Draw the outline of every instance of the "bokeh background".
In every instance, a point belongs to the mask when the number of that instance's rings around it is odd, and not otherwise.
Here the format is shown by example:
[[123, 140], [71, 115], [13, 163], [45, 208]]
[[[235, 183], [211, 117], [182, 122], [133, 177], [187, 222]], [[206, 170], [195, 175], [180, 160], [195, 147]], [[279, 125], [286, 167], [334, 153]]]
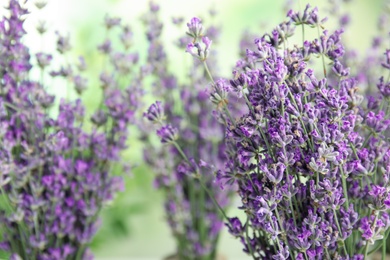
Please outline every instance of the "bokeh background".
[[[131, 129], [133, 136], [129, 143], [129, 149], [123, 155], [126, 161], [132, 162], [133, 168], [131, 176], [125, 176], [126, 191], [120, 194], [111, 205], [105, 208], [102, 219], [101, 228], [92, 245], [92, 249], [97, 259], [160, 259], [175, 252], [175, 243], [164, 220], [164, 214], [162, 206], [163, 194], [153, 188], [153, 172], [142, 161], [142, 145], [137, 139], [136, 129]], [[101, 66], [101, 61], [97, 56], [96, 46], [104, 40], [103, 18], [107, 14], [122, 18], [123, 22], [129, 24], [134, 32], [134, 43], [133, 50], [139, 51], [141, 61], [146, 59], [146, 39], [143, 26], [140, 21], [147, 10], [149, 2], [144, 0], [47, 0], [47, 7], [39, 11], [33, 7], [26, 23], [28, 34], [25, 40], [33, 52], [44, 50], [54, 52], [56, 38], [55, 31], [71, 35], [74, 58], [83, 54], [89, 66], [89, 89], [83, 97], [88, 107], [93, 108], [99, 98], [97, 81]], [[230, 77], [233, 65], [238, 58], [240, 36], [246, 30], [258, 35], [268, 32], [286, 17], [286, 0], [161, 0], [154, 2], [160, 5], [160, 15], [164, 23], [163, 38], [166, 44], [171, 65], [170, 69], [185, 77], [185, 71], [193, 59], [183, 50], [178, 50], [172, 42], [185, 33], [185, 28], [180, 29], [171, 24], [171, 17], [183, 17], [186, 22], [193, 16], [206, 17], [205, 24], [213, 24], [221, 27], [222, 31], [218, 45], [219, 65], [222, 76]], [[378, 18], [384, 7], [384, 0], [351, 0], [342, 5], [341, 12], [350, 14], [352, 24], [345, 33], [344, 38], [348, 45], [362, 52], [369, 47], [372, 37], [375, 33]], [[251, 259], [242, 253], [240, 243], [224, 231], [220, 243], [220, 254], [230, 259]], [[60, 96], [69, 95], [65, 82], [53, 80], [50, 84], [50, 91]], [[47, 21], [49, 32], [41, 39], [35, 31], [35, 27], [40, 20]], [[309, 1], [312, 6], [318, 5], [322, 11], [326, 6], [327, 0]], [[295, 9], [303, 9], [308, 1], [301, 0], [291, 3]], [[329, 30], [335, 29], [337, 22], [330, 19], [327, 23]], [[229, 212], [232, 215], [237, 213], [238, 200]], [[210, 20], [209, 10], [215, 10], [218, 14]], [[5, 5], [8, 0], [0, 0], [1, 5]], [[152, 92], [148, 98], [152, 101]]]

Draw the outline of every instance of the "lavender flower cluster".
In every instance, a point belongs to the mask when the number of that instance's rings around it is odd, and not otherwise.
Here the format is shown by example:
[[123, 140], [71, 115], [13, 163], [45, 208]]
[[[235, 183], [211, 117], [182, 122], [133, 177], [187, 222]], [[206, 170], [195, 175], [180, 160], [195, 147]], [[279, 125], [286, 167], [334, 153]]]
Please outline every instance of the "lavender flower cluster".
[[[357, 80], [349, 75], [349, 70], [342, 62], [345, 51], [341, 38], [343, 30], [337, 30], [331, 33], [323, 29], [326, 18], [320, 19], [318, 9], [307, 6], [303, 13], [290, 11], [286, 22], [281, 23], [270, 33], [255, 40], [254, 49], [247, 49], [245, 58], [238, 61], [229, 85], [211, 80], [213, 89], [210, 98], [225, 121], [227, 140], [234, 144], [224, 170], [217, 176], [228, 184], [235, 183], [242, 202], [240, 208], [247, 215], [244, 223], [238, 217], [228, 218], [227, 225], [231, 234], [240, 239], [246, 252], [256, 259], [367, 259], [368, 254], [382, 246], [384, 253], [390, 225], [388, 211], [390, 207], [388, 166], [390, 153], [386, 130], [390, 123], [387, 117], [389, 104], [387, 90], [389, 82], [381, 77], [378, 83], [377, 97], [371, 97], [366, 105], [358, 92]], [[294, 35], [295, 27], [314, 27], [318, 32], [318, 38], [310, 41], [303, 39], [302, 46], [288, 46], [288, 40]], [[243, 98], [249, 111], [239, 118], [232, 117], [229, 99], [232, 94]], [[205, 47], [200, 47], [201, 43], [190, 43], [189, 48], [196, 47], [198, 51], [194, 55], [203, 60], [205, 70], [211, 75], [202, 51], [209, 48], [208, 40], [201, 39]], [[315, 73], [316, 56], [322, 65], [322, 76]], [[388, 58], [381, 66], [388, 68]]]
[[[208, 82], [204, 77], [204, 72], [199, 63], [195, 64], [189, 70], [191, 85], [179, 83], [178, 75], [169, 72], [168, 59], [160, 38], [163, 27], [158, 16], [158, 5], [150, 4], [150, 11], [146, 17], [147, 25], [147, 37], [149, 41], [148, 61], [155, 79], [153, 91], [155, 97], [163, 101], [157, 101], [150, 106], [143, 116], [149, 121], [157, 125], [156, 134], [165, 146], [158, 150], [152, 142], [145, 150], [146, 161], [152, 166], [156, 174], [155, 185], [158, 189], [163, 190], [165, 195], [164, 205], [167, 221], [177, 244], [176, 256], [180, 259], [215, 259], [218, 238], [223, 224], [222, 217], [219, 210], [228, 206], [229, 202], [227, 197], [229, 189], [222, 191], [218, 182], [215, 181], [214, 173], [218, 168], [223, 166], [226, 160], [222, 125], [215, 121], [211, 113], [212, 105], [209, 101], [205, 86]], [[204, 32], [200, 23], [195, 19], [192, 24], [188, 24], [189, 34], [199, 35]], [[173, 21], [180, 27], [182, 19], [178, 18]], [[189, 41], [187, 36], [179, 40], [179, 47], [181, 42]], [[215, 34], [215, 29], [211, 32]]]
[[[24, 4], [17, 0], [10, 0], [7, 9], [9, 14], [0, 21], [0, 129], [1, 205], [0, 216], [2, 227], [1, 249], [9, 253], [11, 259], [89, 259], [93, 257], [88, 247], [99, 225], [99, 214], [105, 203], [112, 200], [114, 195], [123, 189], [122, 177], [112, 175], [113, 163], [120, 162], [120, 152], [126, 148], [127, 126], [132, 122], [136, 104], [134, 95], [129, 89], [125, 91], [118, 89], [117, 78], [109, 79], [102, 74], [103, 89], [101, 103], [89, 120], [81, 99], [71, 100], [62, 98], [57, 106], [53, 95], [48, 92], [45, 77], [61, 77], [73, 84], [77, 93], [81, 94], [87, 85], [87, 80], [80, 75], [85, 69], [84, 59], [77, 67], [69, 63], [59, 69], [50, 71], [52, 55], [44, 52], [36, 54], [36, 69], [41, 70], [41, 81], [36, 81], [31, 78], [33, 56], [23, 42], [25, 32], [23, 25], [28, 12]], [[69, 38], [58, 35], [57, 51], [65, 56], [70, 50]], [[115, 60], [118, 71], [122, 71], [126, 68], [121, 64], [133, 64], [127, 61], [128, 57], [121, 54]], [[41, 24], [37, 28], [40, 34], [46, 33], [45, 25]], [[58, 116], [52, 118], [51, 111], [58, 109]], [[109, 29], [111, 22], [118, 23], [108, 18], [105, 23]], [[44, 5], [36, 5], [40, 10]], [[90, 129], [86, 131], [88, 124]]]

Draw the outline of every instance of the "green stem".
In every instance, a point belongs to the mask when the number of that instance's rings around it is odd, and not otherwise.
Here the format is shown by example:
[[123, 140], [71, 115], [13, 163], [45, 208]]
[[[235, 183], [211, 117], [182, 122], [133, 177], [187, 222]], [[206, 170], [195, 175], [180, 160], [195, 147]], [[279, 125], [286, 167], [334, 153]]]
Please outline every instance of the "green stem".
[[178, 144], [178, 143], [174, 141], [173, 144], [178, 151], [182, 157], [186, 162], [190, 163], [189, 159], [188, 158], [185, 154], [181, 148]]
[[206, 60], [204, 60], [203, 63], [205, 70], [209, 78], [214, 85], [215, 82], [211, 73], [206, 62]]
[[268, 140], [265, 135], [260, 126], [258, 127], [260, 128], [258, 128], [262, 137], [265, 142], [269, 153], [270, 153], [271, 157], [272, 158], [275, 163], [276, 161], [276, 160], [274, 156], [273, 151], [271, 148], [271, 147], [268, 142]]
[[[312, 151], [314, 152], [314, 143], [311, 135], [308, 134], [306, 127], [302, 119], [301, 115], [300, 114], [298, 118], [301, 124], [306, 136], [311, 138], [307, 140]], [[289, 88], [286, 82], [284, 80], [284, 83], [287, 87], [289, 96], [291, 100], [295, 106], [295, 107], [301, 114], [301, 110], [300, 112], [299, 109], [294, 97]]]
[[[368, 241], [366, 241], [366, 244], [364, 250], [364, 260], [366, 260], [368, 255]], [[376, 213], [375, 218], [373, 224], [371, 227], [373, 229], [375, 229], [376, 223], [379, 215], [377, 214]], [[374, 213], [374, 211], [371, 212]]]
[[84, 252], [85, 246], [86, 245], [81, 245], [79, 249], [78, 250], [75, 260], [81, 260]]
[[204, 184], [202, 180], [199, 177], [199, 181], [202, 187], [206, 192], [209, 197], [210, 197], [214, 204], [220, 211], [224, 218], [228, 221], [229, 221], [229, 217], [228, 219], [227, 215], [223, 209], [219, 204], [211, 193], [208, 189]]
[[[213, 85], [215, 85], [215, 82], [211, 73], [207, 64], [206, 60], [204, 60], [203, 63], [205, 70], [207, 74]], [[233, 118], [230, 113], [228, 109], [227, 108], [226, 103], [223, 108], [226, 113], [226, 114], [229, 118], [234, 127], [236, 127], [235, 119], [234, 121]]]
[[294, 251], [291, 251], [290, 247], [288, 242], [287, 235], [284, 228], [277, 209], [276, 207], [275, 211], [276, 215], [280, 228], [286, 237], [285, 241], [284, 241], [286, 244], [289, 250], [290, 254], [290, 256], [291, 256], [293, 260], [295, 260], [295, 258], [293, 252]]
[[[339, 233], [339, 234], [343, 233], [341, 231], [341, 229], [338, 219], [337, 214], [334, 208], [333, 211], [333, 212], [336, 223]], [[344, 240], [343, 242], [343, 249], [346, 257], [347, 255], [348, 257], [348, 255], [345, 245]]]
[[247, 215], [247, 219], [245, 225], [245, 239], [247, 243], [251, 256], [252, 254], [253, 259], [257, 259], [256, 258], [254, 255], [254, 254], [249, 238], [248, 230], [249, 222], [249, 218]]
[[224, 109], [224, 110], [232, 123], [234, 127], [236, 127], [236, 123], [232, 116], [231, 116], [230, 112], [227, 108], [225, 104]]
[[[198, 178], [199, 182], [204, 190], [205, 190], [208, 196], [210, 197], [214, 204], [220, 211], [223, 215], [226, 220], [229, 220], [225, 212], [219, 204], [215, 199], [214, 197], [204, 184], [199, 173], [195, 173], [196, 177]], [[189, 163], [189, 160], [180, 147], [177, 143], [178, 142], [173, 142], [173, 144], [179, 152], [184, 159], [185, 160]]]
[[[200, 203], [199, 212], [200, 210], [199, 224], [201, 243], [202, 247], [203, 245], [204, 247], [207, 240], [206, 224], [205, 226], [204, 220], [207, 219], [205, 209], [205, 192], [203, 189], [199, 189], [199, 187], [196, 188], [198, 188], [197, 191], [199, 194], [199, 205]], [[196, 205], [198, 204], [197, 201], [192, 202]]]
[[294, 222], [295, 226], [297, 226], [297, 224], [294, 211], [291, 198], [289, 200], [290, 210], [292, 211], [292, 215]]
[[381, 260], [385, 260], [386, 258], [386, 245], [387, 239], [384, 237], [382, 241], [382, 255]]
[[25, 241], [22, 230], [21, 231], [21, 227], [19, 223], [17, 223], [19, 233], [20, 237], [20, 239], [22, 246], [23, 252], [19, 252], [25, 257], [22, 259], [27, 259], [27, 254], [26, 256], [27, 249], [25, 243]]
[[366, 244], [364, 250], [364, 260], [368, 259], [367, 258], [368, 252], [368, 241], [366, 241]]
[[[268, 220], [271, 225], [274, 230], [275, 228], [275, 227], [274, 223], [269, 215], [268, 216]], [[281, 247], [280, 242], [278, 236], [276, 236], [276, 241], [278, 245], [279, 250], [282, 250], [282, 245]], [[279, 226], [281, 224], [280, 222]], [[277, 209], [276, 210], [277, 212]]]
[[349, 207], [349, 200], [347, 190], [346, 177], [343, 170], [342, 166], [339, 166], [340, 172], [341, 170], [342, 178], [342, 184], [344, 196], [345, 200], [346, 198], [346, 203], [344, 205], [346, 204], [346, 207], [344, 208], [348, 209]]
[[[325, 79], [327, 76], [327, 75], [325, 63], [324, 55], [325, 54], [321, 53], [322, 62], [324, 75]], [[320, 42], [320, 30], [319, 25], [317, 25], [318, 39]]]
[[330, 254], [329, 253], [327, 247], [325, 247], [325, 250], [327, 257], [328, 260], [331, 260]]

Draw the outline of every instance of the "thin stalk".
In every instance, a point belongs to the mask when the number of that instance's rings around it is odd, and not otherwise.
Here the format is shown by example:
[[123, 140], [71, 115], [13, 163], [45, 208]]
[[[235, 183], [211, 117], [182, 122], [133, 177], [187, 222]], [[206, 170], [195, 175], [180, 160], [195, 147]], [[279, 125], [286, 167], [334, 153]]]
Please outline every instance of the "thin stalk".
[[367, 240], [364, 250], [364, 260], [366, 260], [368, 255], [368, 242]]
[[[268, 214], [268, 220], [271, 225], [274, 230], [275, 228], [274, 224], [270, 216]], [[278, 245], [279, 250], [282, 250], [282, 245], [281, 247], [280, 242], [278, 236], [276, 236], [276, 241]], [[271, 235], [269, 234], [268, 234], [269, 236]]]
[[297, 224], [294, 211], [291, 198], [289, 200], [290, 210], [292, 211], [292, 215], [294, 222], [295, 226], [297, 226]]
[[243, 96], [247, 105], [253, 114], [254, 116], [255, 114], [253, 107], [248, 98], [246, 94], [242, 92]]
[[286, 237], [286, 240], [284, 241], [286, 244], [289, 250], [290, 254], [290, 256], [291, 256], [293, 260], [295, 260], [295, 258], [293, 252], [294, 251], [291, 251], [290, 247], [288, 242], [287, 235], [284, 228], [282, 224], [282, 222], [280, 218], [279, 213], [276, 207], [275, 211], [276, 215], [280, 228]]
[[205, 70], [209, 78], [214, 85], [215, 82], [211, 73], [208, 67], [206, 60], [204, 60], [203, 63]]
[[[305, 35], [304, 24], [303, 23], [301, 24], [302, 30], [302, 45], [303, 43], [302, 47], [304, 44], [305, 39]], [[302, 11], [301, 1], [299, 0], [298, 0], [299, 10]]]
[[197, 210], [195, 206], [197, 201], [197, 199], [195, 195], [195, 188], [193, 184], [194, 183], [188, 183], [188, 188], [190, 204], [190, 213], [192, 218], [192, 222], [193, 222], [195, 226], [196, 220], [196, 216]]
[[[202, 62], [204, 66], [204, 68], [207, 74], [213, 85], [215, 84], [214, 78], [213, 77], [211, 73], [207, 64], [206, 60], [205, 60]], [[228, 110], [226, 105], [224, 105], [224, 110], [232, 123], [234, 126], [235, 127], [236, 127], [235, 120], [233, 120], [233, 118], [230, 113], [229, 110]]]
[[340, 165], [339, 168], [341, 172], [342, 176], [342, 184], [344, 196], [345, 200], [346, 198], [346, 202], [347, 203], [343, 204], [347, 206], [344, 208], [348, 209], [349, 207], [349, 200], [347, 190], [346, 177], [344, 173], [343, 169]]
[[226, 214], [222, 207], [219, 204], [215, 199], [214, 197], [208, 189], [204, 184], [202, 180], [199, 177], [199, 181], [202, 187], [206, 192], [213, 202], [215, 206], [219, 209], [224, 218], [228, 221], [229, 221], [229, 219]]
[[[209, 197], [210, 197], [214, 204], [220, 211], [226, 220], [228, 221], [229, 219], [226, 214], [225, 212], [216, 200], [212, 194], [204, 184], [202, 180], [200, 175], [197, 173], [195, 173], [202, 187], [206, 192]], [[189, 162], [189, 160], [182, 150], [180, 146], [176, 143], [178, 142], [173, 142], [173, 144], [179, 152], [185, 161]]]
[[186, 162], [190, 163], [189, 159], [188, 158], [185, 154], [181, 148], [178, 144], [177, 142], [174, 142], [172, 143], [178, 151], [182, 157]]
[[269, 146], [268, 140], [265, 136], [265, 135], [261, 128], [260, 127], [258, 128], [262, 137], [266, 144], [268, 150], [274, 162], [276, 162], [276, 160], [273, 154], [273, 149], [272, 151], [270, 144]]
[[327, 257], [328, 260], [331, 260], [330, 255], [328, 251], [327, 247], [325, 247], [325, 250]]
[[256, 258], [254, 255], [254, 254], [249, 238], [248, 230], [249, 222], [249, 218], [247, 215], [247, 219], [245, 225], [245, 239], [247, 243], [251, 256], [252, 254], [253, 259], [257, 259]]
[[[364, 260], [366, 260], [368, 255], [368, 242], [367, 240], [364, 250]], [[375, 228], [377, 220], [379, 215], [377, 214], [376, 214], [373, 224], [371, 227], [373, 229]], [[374, 212], [373, 210], [372, 212]]]
[[[293, 207], [292, 200], [293, 199], [289, 198], [289, 204], [292, 215], [294, 222], [295, 226], [297, 226], [297, 224], [295, 216], [294, 208]], [[290, 177], [289, 170], [289, 165], [287, 165], [286, 170], [286, 178], [288, 182], [289, 182], [289, 175]], [[286, 148], [285, 150], [285, 145], [283, 145], [283, 151], [285, 155], [287, 155]], [[289, 189], [290, 193], [291, 191], [290, 186], [291, 188], [291, 183], [288, 183], [289, 185], [288, 189]]]
[[226, 106], [225, 104], [224, 109], [224, 110], [232, 123], [235, 128], [236, 126], [236, 125], [235, 121], [231, 115], [230, 112]]
[[387, 239], [383, 238], [382, 243], [382, 253], [381, 260], [385, 260], [386, 258], [386, 245]]
[[[336, 223], [339, 233], [339, 234], [343, 233], [341, 231], [341, 229], [338, 219], [335, 209], [333, 209], [333, 212]], [[347, 250], [346, 249], [344, 241], [343, 243], [343, 249], [346, 257], [347, 256], [348, 256]]]
[[85, 249], [85, 245], [81, 245], [79, 249], [78, 250], [75, 260], [81, 260]]
[[[312, 151], [314, 152], [314, 142], [309, 142], [314, 140], [311, 139], [312, 136], [308, 134], [306, 127], [304, 124], [300, 115], [298, 118], [307, 137], [311, 137], [308, 140], [309, 145]], [[287, 83], [284, 80], [284, 84], [287, 86], [288, 92], [289, 95], [291, 100], [294, 104], [296, 108], [300, 113], [302, 111], [299, 111], [298, 106], [293, 95], [288, 87]]]
[[21, 253], [23, 257], [24, 255], [23, 259], [27, 259], [27, 254], [26, 256], [27, 249], [25, 244], [25, 240], [23, 236], [23, 232], [22, 232], [21, 227], [18, 222], [17, 227], [18, 225], [18, 231], [20, 236], [20, 240], [22, 245], [22, 249], [23, 251]]
[[205, 192], [203, 189], [199, 189], [199, 187], [196, 188], [198, 188], [197, 191], [199, 194], [199, 205], [200, 203], [199, 212], [200, 210], [199, 224], [201, 243], [202, 246], [204, 246], [207, 239], [206, 227], [204, 223], [202, 222], [206, 219], [205, 204]]
[[[326, 78], [327, 77], [327, 73], [325, 63], [324, 55], [325, 54], [321, 53], [322, 62], [323, 66], [324, 77]], [[319, 41], [320, 39], [320, 30], [319, 25], [317, 25], [318, 39]]]

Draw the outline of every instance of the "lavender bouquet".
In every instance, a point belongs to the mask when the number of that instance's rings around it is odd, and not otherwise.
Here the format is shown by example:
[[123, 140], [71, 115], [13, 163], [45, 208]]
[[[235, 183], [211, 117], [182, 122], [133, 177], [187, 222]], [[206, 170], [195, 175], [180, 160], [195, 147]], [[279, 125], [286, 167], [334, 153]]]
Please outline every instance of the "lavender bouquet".
[[[349, 69], [343, 65], [342, 60], [345, 50], [341, 41], [342, 29], [331, 33], [323, 29], [327, 18], [321, 19], [318, 14], [318, 9], [307, 6], [303, 13], [290, 11], [286, 22], [281, 23], [270, 33], [255, 40], [252, 48], [246, 50], [246, 58], [238, 61], [229, 84], [214, 80], [202, 52], [210, 46], [208, 38], [193, 34], [193, 41], [187, 46], [192, 54], [201, 60], [208, 75], [213, 89], [210, 97], [225, 122], [227, 141], [233, 144], [234, 149], [229, 150], [225, 169], [219, 172], [218, 177], [227, 184], [235, 183], [242, 202], [240, 209], [246, 213], [245, 222], [236, 217], [228, 219], [227, 225], [231, 234], [238, 238], [244, 246], [244, 251], [256, 259], [367, 259], [370, 254], [382, 247], [382, 259], [385, 258], [386, 245], [385, 241], [389, 233], [390, 219], [388, 213], [390, 207], [389, 186], [389, 144], [386, 130], [390, 123], [388, 119], [388, 80], [379, 79], [377, 96], [365, 102], [358, 92], [357, 81], [349, 75]], [[232, 116], [232, 95], [236, 95], [245, 102], [248, 112], [239, 118]], [[297, 26], [302, 28], [302, 45], [289, 46], [289, 41], [294, 34]], [[304, 37], [307, 26], [317, 30], [318, 38], [308, 41]], [[381, 66], [389, 69], [389, 57]]]
[[[157, 79], [154, 83], [154, 97], [158, 96], [163, 102], [158, 101], [151, 105], [145, 114], [145, 118], [156, 125], [157, 135], [165, 146], [160, 149], [151, 144], [145, 152], [146, 160], [153, 168], [157, 175], [155, 182], [157, 188], [164, 191], [166, 217], [177, 244], [176, 253], [171, 259], [215, 259], [217, 254], [217, 244], [223, 223], [221, 214], [228, 205], [229, 189], [221, 190], [219, 183], [215, 181], [214, 174], [218, 168], [223, 166], [226, 160], [225, 151], [225, 145], [222, 125], [217, 122], [211, 114], [212, 106], [208, 101], [208, 94], [204, 87], [207, 82], [201, 63], [194, 64], [189, 71], [191, 82], [180, 84], [176, 74], [170, 73], [167, 65], [168, 59], [160, 39], [162, 25], [158, 19], [158, 6], [151, 4], [150, 9], [151, 11], [147, 17], [149, 48], [148, 62], [152, 65], [152, 75]], [[189, 29], [188, 34], [202, 34], [203, 30], [198, 20], [194, 20], [188, 25]], [[177, 25], [181, 24], [182, 19], [178, 18], [173, 20]], [[205, 33], [216, 34], [216, 28]], [[180, 39], [181, 43], [187, 41], [188, 37]], [[202, 55], [208, 56], [207, 49]]]
[[[55, 102], [55, 97], [46, 90], [48, 77], [62, 77], [75, 87], [76, 93], [81, 94], [87, 85], [87, 80], [80, 74], [86, 69], [83, 60], [77, 66], [69, 62], [57, 70], [50, 71], [51, 54], [43, 53], [36, 54], [36, 65], [32, 64], [32, 55], [23, 41], [24, 34], [23, 24], [28, 13], [25, 4], [17, 0], [10, 0], [7, 9], [9, 14], [0, 21], [0, 102], [1, 204], [0, 216], [2, 229], [1, 249], [8, 253], [9, 259], [91, 259], [92, 255], [88, 249], [88, 245], [98, 228], [100, 212], [105, 203], [112, 200], [116, 192], [123, 189], [122, 177], [112, 175], [113, 163], [120, 161], [120, 151], [126, 148], [127, 126], [131, 123], [136, 106], [132, 92], [119, 90], [116, 76], [109, 79], [102, 74], [102, 97], [99, 105], [89, 122], [82, 100], [61, 99], [58, 106]], [[70, 39], [59, 35], [56, 48], [60, 55], [67, 55], [70, 49]], [[114, 19], [105, 19], [108, 30], [119, 22]], [[40, 71], [40, 80], [33, 80], [31, 75], [34, 68]], [[46, 30], [44, 24], [40, 24], [37, 31], [42, 35]], [[58, 115], [54, 117], [52, 111], [58, 110]], [[43, 4], [38, 3], [37, 8], [43, 8]], [[100, 48], [107, 52], [107, 48]]]

